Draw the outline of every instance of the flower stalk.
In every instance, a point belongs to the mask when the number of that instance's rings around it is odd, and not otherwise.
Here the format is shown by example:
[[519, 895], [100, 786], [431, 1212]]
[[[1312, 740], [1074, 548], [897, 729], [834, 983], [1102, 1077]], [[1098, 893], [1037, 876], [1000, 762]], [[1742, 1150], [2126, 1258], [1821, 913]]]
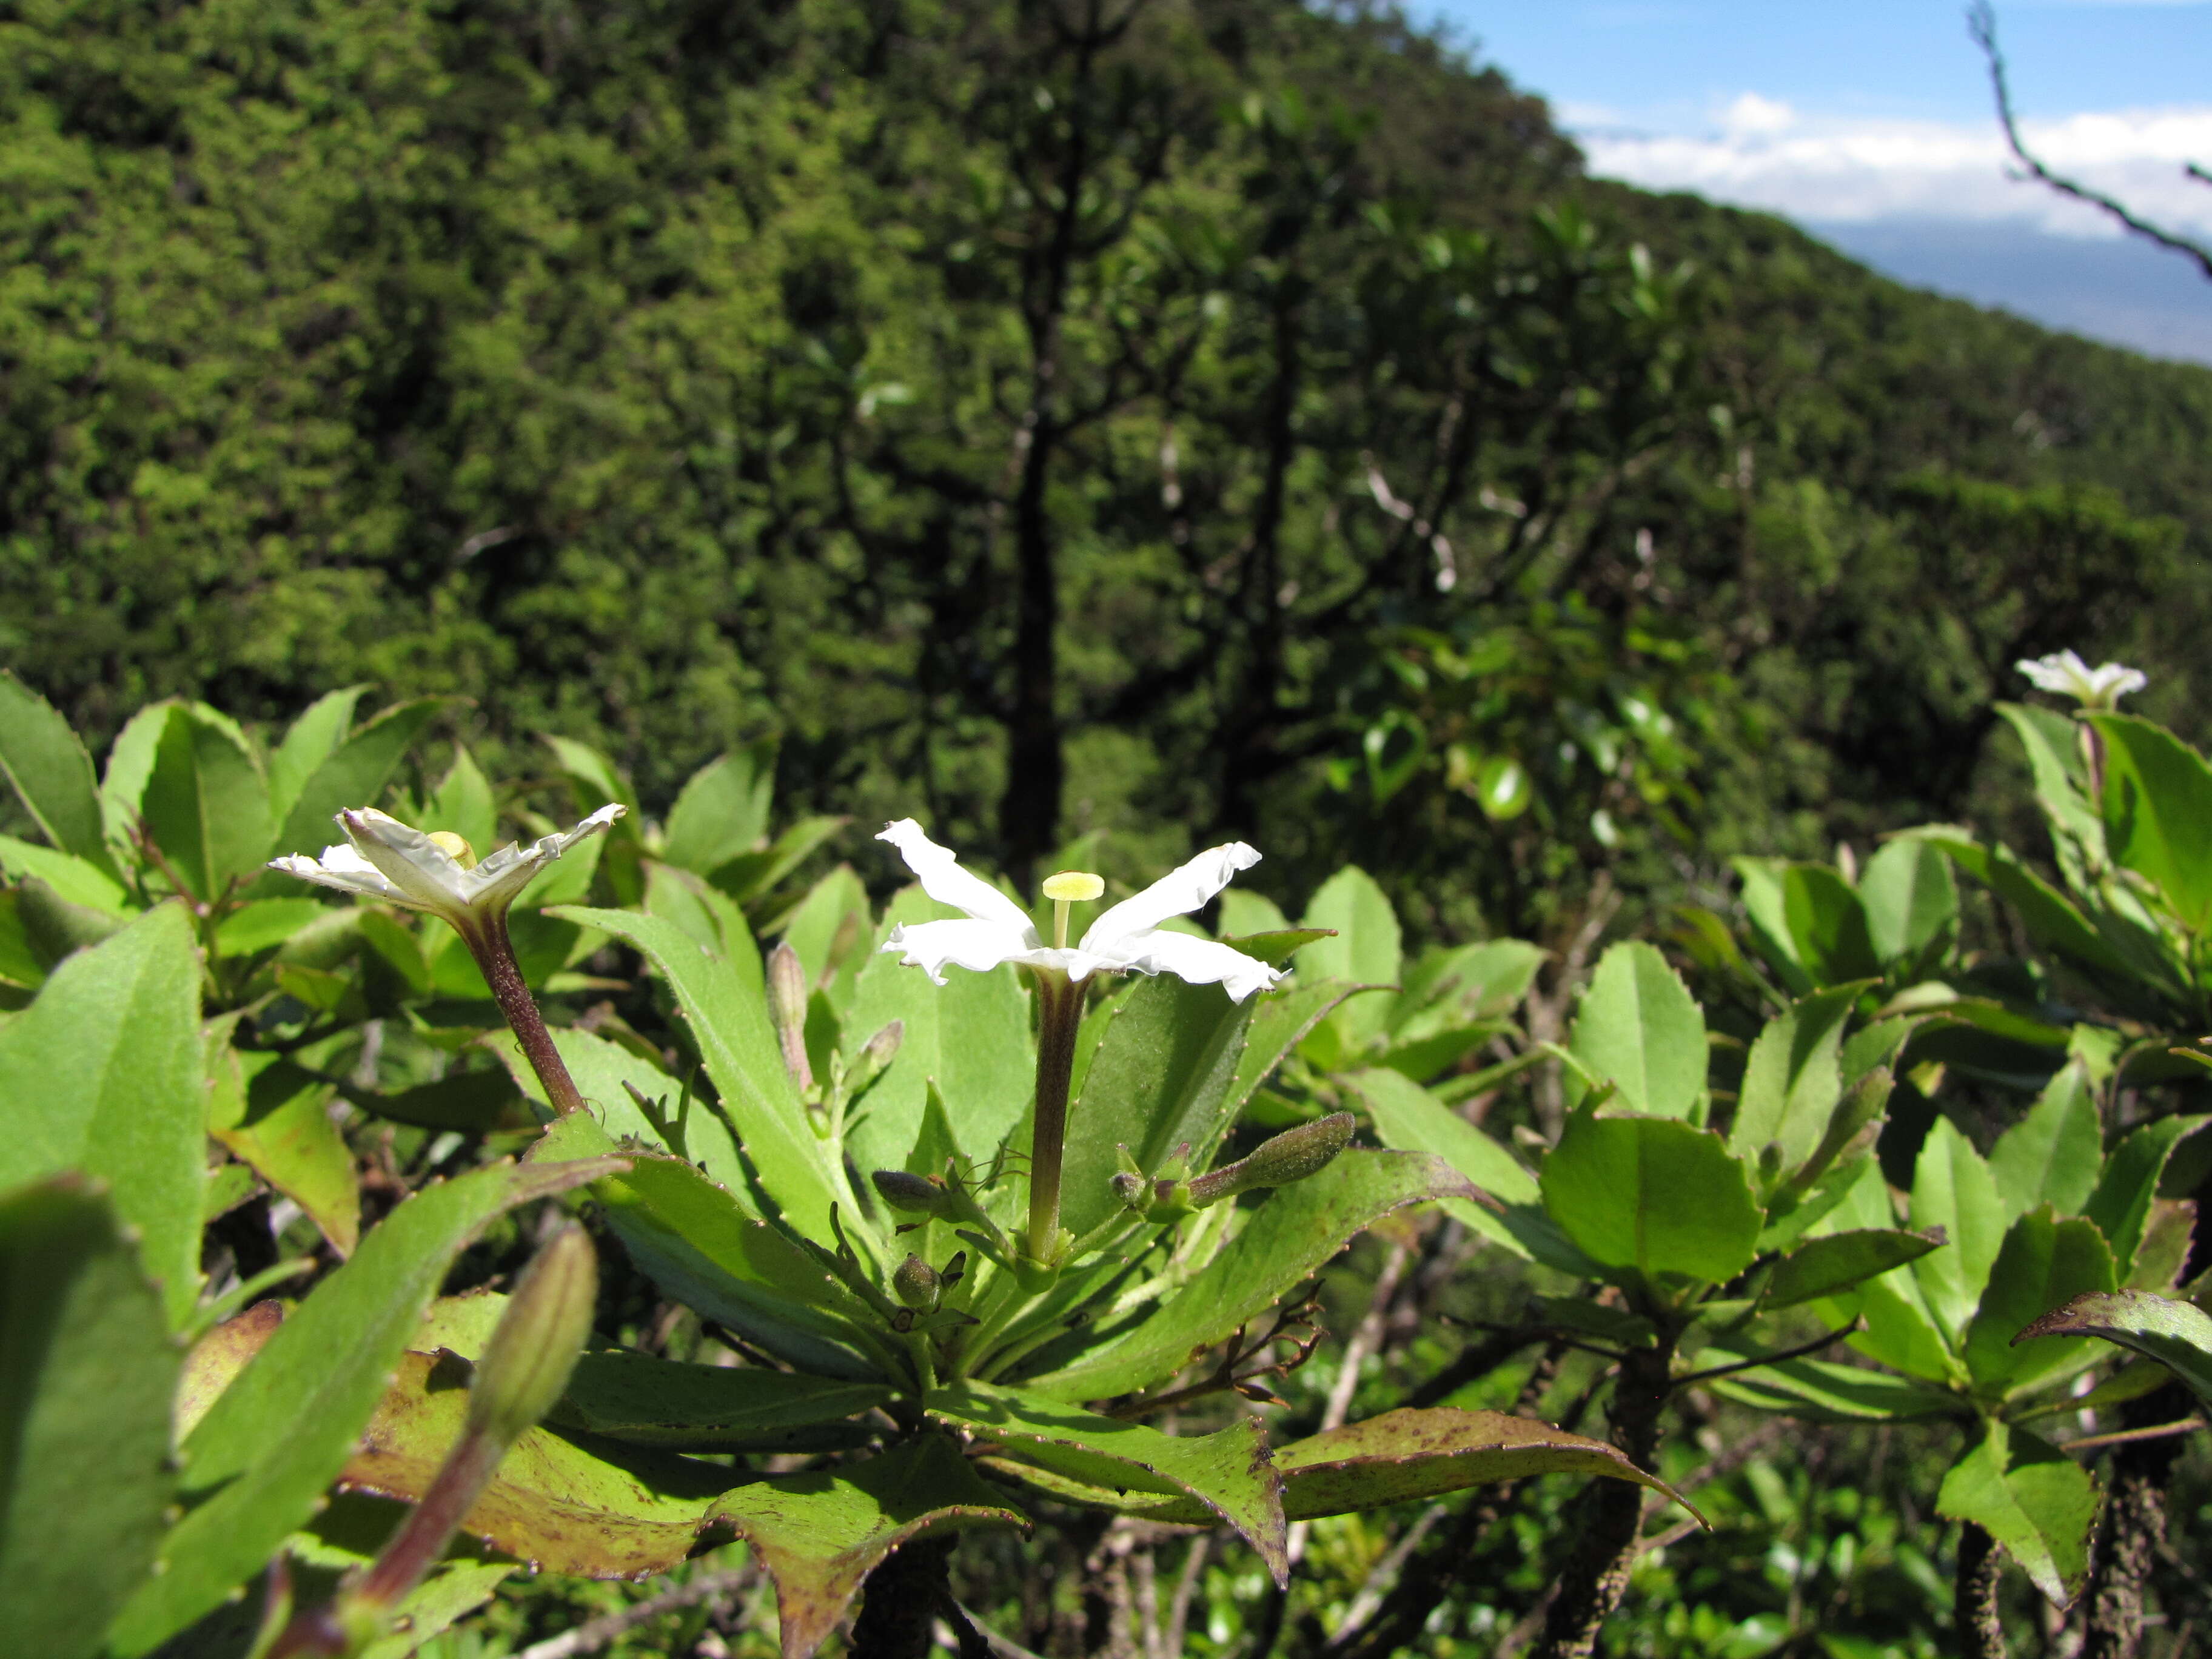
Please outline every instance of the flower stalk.
[[1054, 969], [1033, 969], [1037, 1005], [1037, 1052], [1027, 1241], [1029, 1256], [1041, 1264], [1050, 1265], [1061, 1255], [1060, 1195], [1073, 1066], [1084, 1003], [1084, 987]]
[[564, 1117], [584, 1108], [585, 1102], [562, 1059], [516, 961], [504, 911], [475, 927], [458, 928], [529, 1063], [539, 1079], [556, 1115]]
[[422, 832], [372, 808], [343, 810], [336, 816], [348, 842], [327, 847], [319, 859], [291, 854], [270, 861], [270, 867], [343, 892], [438, 916], [460, 934], [558, 1115], [567, 1116], [585, 1104], [548, 1030], [516, 962], [507, 924], [508, 909], [540, 871], [580, 842], [604, 831], [625, 813], [621, 805], [610, 803], [568, 830], [543, 838], [526, 848], [512, 843], [479, 860], [465, 838], [448, 831]]
[[260, 1659], [357, 1654], [383, 1633], [398, 1608], [436, 1564], [512, 1445], [557, 1402], [591, 1328], [597, 1296], [597, 1261], [588, 1235], [570, 1221], [537, 1253], [520, 1277], [471, 1379], [465, 1426], [424, 1494], [374, 1561], [327, 1606], [301, 1611], [287, 1623]]

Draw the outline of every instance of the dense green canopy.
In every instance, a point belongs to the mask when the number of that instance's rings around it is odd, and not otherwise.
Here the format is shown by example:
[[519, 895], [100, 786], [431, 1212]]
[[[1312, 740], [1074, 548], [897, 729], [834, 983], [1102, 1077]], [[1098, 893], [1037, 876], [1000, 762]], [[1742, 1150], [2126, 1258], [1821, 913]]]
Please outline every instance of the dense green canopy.
[[2134, 653], [2170, 718], [2194, 695], [2187, 640], [2203, 618], [2212, 379], [1896, 288], [1775, 221], [1588, 181], [1540, 102], [1386, 15], [1249, 0], [522, 3], [16, 0], [0, 22], [0, 658], [96, 735], [147, 698], [178, 693], [267, 719], [347, 683], [472, 697], [471, 734], [496, 754], [551, 729], [605, 744], [656, 800], [717, 750], [780, 734], [787, 799], [882, 817], [914, 812], [1018, 868], [1094, 828], [1149, 865], [1206, 825], [1264, 838], [1285, 885], [1351, 853], [1392, 874], [1413, 916], [1539, 930], [1603, 861], [1662, 886], [1736, 845], [1779, 851], [1960, 811], [2012, 659], [2064, 646]]

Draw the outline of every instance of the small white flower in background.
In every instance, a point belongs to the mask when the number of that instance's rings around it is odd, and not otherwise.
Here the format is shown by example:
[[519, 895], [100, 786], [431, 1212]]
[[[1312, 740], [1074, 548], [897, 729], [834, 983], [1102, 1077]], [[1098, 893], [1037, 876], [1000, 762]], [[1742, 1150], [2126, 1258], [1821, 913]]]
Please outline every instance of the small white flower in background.
[[1283, 977], [1280, 970], [1219, 943], [1159, 928], [1161, 921], [1197, 910], [1261, 855], [1243, 842], [1210, 848], [1132, 897], [1102, 912], [1075, 947], [1047, 945], [1024, 910], [998, 889], [959, 866], [953, 852], [930, 841], [917, 822], [909, 818], [890, 823], [878, 838], [895, 844], [929, 896], [964, 911], [968, 919], [933, 921], [895, 927], [883, 950], [902, 951], [907, 965], [919, 965], [939, 985], [947, 963], [981, 972], [1008, 962], [1061, 973], [1077, 982], [1101, 970], [1173, 975], [1194, 984], [1220, 983], [1233, 1000], [1241, 1001]]
[[2148, 682], [2141, 671], [2109, 662], [2093, 670], [2070, 648], [2035, 659], [2020, 659], [2014, 666], [2039, 689], [2050, 693], [2074, 697], [2087, 709], [2115, 710], [2121, 696], [2142, 690]]
[[502, 916], [538, 872], [584, 838], [604, 830], [625, 813], [621, 805], [608, 805], [568, 830], [543, 838], [526, 848], [512, 842], [478, 861], [464, 861], [470, 851], [465, 840], [448, 833], [424, 833], [374, 809], [346, 810], [336, 817], [349, 842], [327, 847], [319, 860], [295, 854], [271, 860], [270, 866], [336, 890], [439, 915], [463, 930], [477, 921]]

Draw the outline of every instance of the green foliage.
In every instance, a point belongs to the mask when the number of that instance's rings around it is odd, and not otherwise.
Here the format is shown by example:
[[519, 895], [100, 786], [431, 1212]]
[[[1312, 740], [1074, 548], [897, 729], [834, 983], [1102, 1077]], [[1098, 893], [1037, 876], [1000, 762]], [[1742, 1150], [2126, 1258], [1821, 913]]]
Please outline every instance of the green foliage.
[[82, 1177], [68, 1176], [12, 1188], [0, 1202], [0, 1417], [10, 1425], [0, 1474], [0, 1609], [27, 1649], [64, 1659], [88, 1659], [100, 1651], [105, 1626], [153, 1567], [177, 1480], [171, 1464], [170, 1420], [181, 1357], [170, 1340], [161, 1298], [139, 1267], [110, 1203]]

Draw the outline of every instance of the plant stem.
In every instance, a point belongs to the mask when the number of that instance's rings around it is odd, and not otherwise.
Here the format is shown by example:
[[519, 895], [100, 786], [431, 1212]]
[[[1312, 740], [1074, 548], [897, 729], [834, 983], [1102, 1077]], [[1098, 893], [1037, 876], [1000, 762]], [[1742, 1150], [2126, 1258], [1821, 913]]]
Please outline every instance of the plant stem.
[[[1581, 1540], [1560, 1577], [1559, 1593], [1547, 1614], [1535, 1659], [1590, 1659], [1600, 1629], [1621, 1599], [1635, 1559], [1644, 1489], [1625, 1480], [1593, 1481], [1585, 1498], [1587, 1520]], [[1653, 1348], [1632, 1350], [1621, 1358], [1611, 1409], [1613, 1442], [1639, 1468], [1651, 1468], [1660, 1434], [1662, 1413], [1674, 1386], [1671, 1373], [1677, 1334], [1662, 1322], [1660, 1340]]]
[[2138, 1422], [2155, 1421], [2187, 1402], [2178, 1389], [2169, 1386], [2123, 1407], [2123, 1419], [2141, 1438], [2122, 1443], [2112, 1460], [2108, 1497], [2085, 1600], [2087, 1607], [2081, 1659], [2136, 1659], [2143, 1632], [2143, 1593], [2157, 1553], [2165, 1541], [2167, 1522], [2167, 1488], [2184, 1446], [2171, 1437], [2148, 1437], [2156, 1428], [2136, 1428]]
[[544, 1087], [557, 1116], [566, 1116], [584, 1108], [585, 1102], [562, 1059], [515, 961], [505, 915], [489, 917], [475, 928], [459, 928], [499, 1006]]
[[1037, 1052], [1028, 1231], [1028, 1254], [1041, 1264], [1052, 1259], [1060, 1231], [1060, 1200], [1072, 1071], [1083, 1005], [1083, 988], [1056, 969], [1033, 969], [1038, 1006]]
[[1955, 1634], [1961, 1659], [2003, 1659], [2006, 1652], [1998, 1600], [2002, 1564], [1993, 1536], [1975, 1522], [1961, 1522], [1956, 1571], [1954, 1613]]

